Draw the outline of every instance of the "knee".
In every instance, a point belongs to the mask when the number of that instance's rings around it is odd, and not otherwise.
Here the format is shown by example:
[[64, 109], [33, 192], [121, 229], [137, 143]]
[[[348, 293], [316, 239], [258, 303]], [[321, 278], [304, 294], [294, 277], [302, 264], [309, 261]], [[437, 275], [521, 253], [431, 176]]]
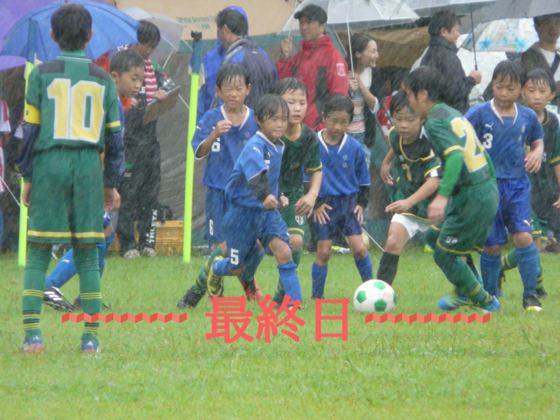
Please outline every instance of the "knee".
[[392, 234], [388, 236], [385, 247], [385, 252], [388, 252], [395, 255], [400, 255], [403, 246], [399, 240], [396, 236]]
[[365, 257], [367, 255], [367, 251], [364, 244], [362, 243], [357, 245], [353, 248], [352, 252], [355, 259], [361, 259]]
[[330, 257], [331, 251], [329, 246], [329, 248], [325, 247], [318, 247], [315, 262], [319, 265], [324, 265], [328, 264]]
[[299, 235], [290, 235], [290, 243], [292, 247], [292, 251], [297, 251], [301, 249], [303, 244], [303, 240], [301, 236]]
[[515, 247], [518, 248], [523, 248], [528, 246], [532, 244], [533, 243], [533, 239], [531, 234], [527, 232], [517, 232], [513, 234], [513, 242]]
[[501, 245], [493, 245], [495, 246], [490, 246], [484, 247], [484, 252], [489, 255], [492, 256], [493, 256], [497, 255], [501, 253], [502, 247]]

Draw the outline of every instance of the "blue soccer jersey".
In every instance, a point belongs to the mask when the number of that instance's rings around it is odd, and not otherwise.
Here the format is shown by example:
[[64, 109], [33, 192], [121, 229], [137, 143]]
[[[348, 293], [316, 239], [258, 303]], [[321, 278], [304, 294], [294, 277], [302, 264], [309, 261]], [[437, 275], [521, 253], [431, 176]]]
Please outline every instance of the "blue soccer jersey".
[[249, 180], [262, 173], [266, 173], [271, 193], [278, 199], [278, 180], [279, 178], [284, 144], [281, 140], [277, 140], [276, 144], [267, 139], [261, 132], [257, 132], [249, 141], [241, 153], [235, 165], [226, 187], [226, 195], [229, 202], [238, 206], [251, 208], [264, 209], [262, 202], [258, 199], [253, 189], [249, 184]]
[[516, 117], [501, 117], [494, 105], [494, 100], [481, 104], [477, 105], [470, 109], [465, 116], [473, 126], [479, 139], [490, 155], [494, 166], [496, 178], [501, 179], [517, 179], [526, 175], [524, 158], [526, 157], [524, 146], [529, 146], [536, 142], [544, 140], [544, 132], [535, 111], [515, 103]]
[[246, 107], [247, 112], [244, 120], [240, 126], [232, 126], [230, 130], [215, 140], [209, 153], [203, 157], [197, 152], [201, 144], [211, 133], [219, 122], [227, 118], [225, 111], [223, 106], [207, 111], [203, 116], [197, 127], [196, 131], [192, 140], [192, 145], [196, 159], [208, 158], [203, 175], [203, 183], [208, 187], [225, 190], [229, 178], [232, 173], [234, 166], [244, 147], [250, 139], [254, 136], [258, 129], [254, 118], [254, 114], [252, 110]]
[[340, 143], [334, 146], [326, 143], [323, 138], [324, 129], [318, 135], [320, 146], [320, 157], [323, 168], [323, 174], [321, 188], [318, 196], [322, 198], [329, 196], [344, 196], [359, 193], [361, 186], [366, 186], [370, 185], [370, 180], [365, 153], [360, 143], [355, 139], [345, 134]]

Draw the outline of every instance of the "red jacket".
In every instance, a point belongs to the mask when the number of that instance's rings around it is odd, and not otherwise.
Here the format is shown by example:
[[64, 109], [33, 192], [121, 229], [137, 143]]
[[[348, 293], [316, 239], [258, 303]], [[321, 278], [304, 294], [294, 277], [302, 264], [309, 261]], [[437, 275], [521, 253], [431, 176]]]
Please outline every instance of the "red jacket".
[[288, 60], [280, 58], [276, 64], [279, 80], [288, 77], [296, 77], [304, 83], [309, 92], [307, 112], [303, 122], [316, 131], [323, 129], [324, 125], [321, 118], [324, 103], [329, 96], [336, 93], [348, 95], [348, 67], [346, 62], [334, 45], [328, 34], [311, 41], [302, 41], [302, 50], [296, 55]]

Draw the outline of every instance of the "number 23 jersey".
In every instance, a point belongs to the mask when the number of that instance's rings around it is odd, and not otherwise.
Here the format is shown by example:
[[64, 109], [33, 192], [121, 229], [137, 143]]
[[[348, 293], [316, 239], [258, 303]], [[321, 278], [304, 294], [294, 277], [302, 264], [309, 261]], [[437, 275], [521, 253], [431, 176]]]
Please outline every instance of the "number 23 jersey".
[[26, 99], [28, 103], [25, 119], [27, 123], [41, 125], [39, 137], [32, 151], [36, 152], [56, 147], [80, 148], [89, 147], [104, 149], [105, 131], [119, 132], [121, 127], [116, 86], [110, 75], [86, 58], [78, 55], [64, 55], [56, 59], [39, 65], [30, 74]]

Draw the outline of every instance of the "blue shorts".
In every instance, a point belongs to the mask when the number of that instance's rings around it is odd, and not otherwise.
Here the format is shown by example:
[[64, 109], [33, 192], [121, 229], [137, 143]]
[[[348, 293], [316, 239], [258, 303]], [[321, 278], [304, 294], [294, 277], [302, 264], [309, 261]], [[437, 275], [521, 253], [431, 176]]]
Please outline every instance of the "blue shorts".
[[490, 233], [485, 244], [487, 246], [502, 245], [507, 243], [507, 230], [511, 234], [518, 232], [525, 232], [532, 233], [531, 224], [531, 186], [528, 176], [517, 179], [497, 179], [497, 185], [500, 199], [497, 213], [494, 220]]
[[343, 196], [329, 196], [323, 199], [324, 203], [332, 207], [332, 210], [327, 210], [330, 220], [325, 224], [321, 224], [313, 220], [313, 225], [317, 240], [330, 240], [334, 235], [337, 226], [343, 233], [346, 236], [362, 235], [362, 228], [354, 211], [357, 204], [357, 194]]
[[256, 251], [257, 243], [258, 238], [263, 246], [267, 248], [270, 242], [274, 237], [278, 237], [289, 245], [289, 235], [287, 226], [281, 217], [278, 210], [269, 211], [238, 206], [230, 204], [223, 221], [223, 229], [228, 250], [228, 254], [230, 261], [227, 269], [234, 270], [240, 268], [246, 265], [246, 258]]
[[224, 190], [208, 187], [206, 192], [205, 209], [206, 216], [205, 231], [205, 239], [214, 243], [221, 243], [226, 239], [223, 230], [223, 220], [229, 205]]

